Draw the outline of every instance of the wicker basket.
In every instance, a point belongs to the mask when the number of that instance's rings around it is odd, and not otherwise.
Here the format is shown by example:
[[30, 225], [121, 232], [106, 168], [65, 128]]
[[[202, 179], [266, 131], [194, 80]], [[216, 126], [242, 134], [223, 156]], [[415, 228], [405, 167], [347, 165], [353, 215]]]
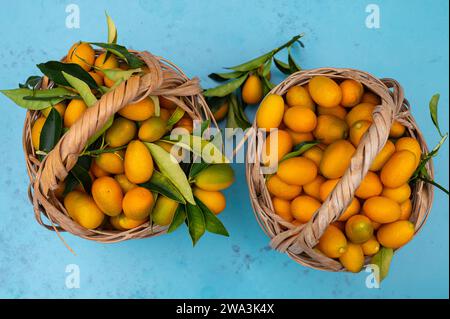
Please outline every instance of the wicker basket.
[[[271, 246], [279, 251], [287, 253], [292, 259], [301, 264], [312, 268], [329, 271], [346, 271], [341, 263], [314, 250], [315, 245], [330, 223], [336, 221], [345, 210], [351, 201], [358, 186], [367, 173], [372, 161], [387, 141], [391, 124], [394, 119], [406, 126], [408, 134], [418, 140], [424, 153], [429, 152], [424, 138], [410, 112], [410, 105], [404, 97], [403, 89], [394, 79], [378, 79], [368, 73], [351, 69], [322, 68], [294, 73], [270, 91], [283, 96], [291, 86], [307, 84], [313, 76], [321, 75], [334, 79], [353, 79], [359, 81], [367, 88], [381, 97], [382, 105], [376, 107], [373, 114], [373, 123], [361, 141], [352, 159], [349, 167], [333, 191], [307, 224], [297, 226], [285, 221], [275, 213], [269, 193], [266, 187], [265, 178], [261, 173], [260, 154], [255, 155], [247, 151], [246, 166], [246, 172], [251, 202], [256, 217], [263, 230], [271, 239]], [[412, 188], [412, 213], [410, 219], [415, 225], [415, 231], [418, 232], [424, 224], [430, 211], [433, 199], [433, 187], [418, 180]], [[255, 143], [254, 147], [248, 147], [248, 150], [261, 149], [257, 144], [262, 142], [253, 134], [250, 138], [250, 143]], [[426, 168], [430, 176], [433, 177], [433, 163], [429, 161]], [[257, 129], [255, 120], [252, 128]], [[366, 264], [370, 261], [367, 257]]]
[[[167, 227], [152, 225], [148, 222], [131, 230], [121, 231], [106, 229], [101, 229], [90, 230], [83, 227], [73, 220], [69, 216], [60, 200], [55, 196], [54, 191], [59, 181], [63, 181], [76, 162], [88, 139], [104, 126], [108, 119], [126, 105], [137, 102], [150, 95], [163, 96], [172, 101], [185, 110], [188, 115], [194, 120], [201, 120], [210, 119], [216, 125], [211, 113], [201, 93], [198, 78], [190, 79], [175, 65], [166, 59], [154, 56], [148, 52], [132, 52], [148, 66], [149, 72], [141, 76], [134, 76], [119, 85], [113, 90], [103, 95], [96, 105], [89, 108], [79, 120], [65, 133], [52, 151], [40, 162], [34, 150], [31, 139], [31, 127], [39, 115], [37, 111], [27, 111], [23, 133], [23, 144], [28, 173], [30, 180], [28, 195], [34, 207], [35, 216], [38, 222], [48, 229], [56, 231], [60, 237], [59, 231], [67, 231], [77, 236], [87, 239], [105, 243], [119, 242], [130, 239], [156, 236], [166, 232]], [[42, 90], [53, 85], [45, 76], [39, 86]], [[43, 216], [47, 218], [50, 223], [44, 223]], [[103, 51], [96, 51], [97, 56]]]

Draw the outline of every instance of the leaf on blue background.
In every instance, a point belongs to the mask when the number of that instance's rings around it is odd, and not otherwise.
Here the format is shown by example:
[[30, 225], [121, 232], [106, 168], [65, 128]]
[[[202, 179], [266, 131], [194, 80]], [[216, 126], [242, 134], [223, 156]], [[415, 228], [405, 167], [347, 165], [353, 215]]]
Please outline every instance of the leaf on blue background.
[[106, 17], [107, 21], [108, 31], [108, 43], [117, 43], [117, 37], [118, 37], [117, 33], [117, 29], [111, 17], [105, 12]]
[[194, 247], [198, 241], [203, 235], [205, 233], [206, 227], [204, 216], [201, 209], [198, 205], [193, 205], [188, 203], [186, 206], [187, 224], [188, 222], [189, 233], [191, 237]]
[[228, 232], [223, 224], [218, 218], [200, 199], [196, 198], [195, 199], [198, 206], [201, 210], [204, 216], [205, 223], [205, 227], [207, 231], [213, 233], [224, 236], [229, 237], [229, 233]]
[[245, 73], [244, 75], [240, 77], [218, 86], [204, 91], [203, 95], [207, 97], [212, 97], [214, 96], [219, 97], [223, 97], [229, 95], [240, 87], [248, 77], [248, 73]]
[[443, 135], [440, 129], [438, 119], [438, 105], [440, 97], [440, 94], [436, 94], [434, 95], [433, 95], [429, 103], [429, 107], [430, 113], [433, 123], [437, 129], [441, 137], [443, 136]]
[[234, 129], [239, 128], [246, 129], [252, 126], [248, 119], [243, 109], [243, 105], [241, 104], [239, 99], [237, 97], [234, 93], [229, 96], [228, 104], [229, 102], [229, 110], [227, 116], [227, 120], [226, 127]]
[[38, 85], [42, 78], [41, 76], [31, 76], [27, 78], [27, 79], [24, 84], [19, 84], [19, 88], [26, 88], [33, 89]]
[[54, 105], [66, 99], [76, 96], [77, 94], [66, 89], [61, 87], [56, 88], [43, 90], [35, 90], [26, 88], [22, 88], [7, 90], [0, 90], [0, 92], [10, 99], [17, 105], [24, 108], [31, 110], [41, 110]]
[[229, 67], [226, 69], [230, 69], [235, 71], [246, 72], [257, 69], [259, 67], [265, 63], [269, 59], [273, 56], [273, 52], [272, 51], [267, 53], [249, 61], [235, 66]]
[[288, 53], [288, 60], [289, 66], [291, 73], [294, 73], [298, 71], [301, 71], [301, 67], [298, 65], [293, 56], [291, 50], [291, 49], [289, 46]]
[[290, 69], [290, 68], [289, 64], [282, 62], [282, 61], [275, 58], [274, 57], [274, 62], [276, 67], [284, 74], [289, 75], [291, 74]]
[[173, 218], [171, 223], [167, 231], [168, 233], [172, 233], [173, 232], [177, 229], [185, 222], [187, 217], [185, 209], [186, 211], [185, 205], [178, 205], [178, 207]]
[[245, 72], [236, 71], [232, 71], [234, 72], [220, 73], [212, 73], [208, 75], [208, 77], [214, 80], [219, 82], [226, 81], [231, 79], [235, 79], [243, 75], [244, 73]]

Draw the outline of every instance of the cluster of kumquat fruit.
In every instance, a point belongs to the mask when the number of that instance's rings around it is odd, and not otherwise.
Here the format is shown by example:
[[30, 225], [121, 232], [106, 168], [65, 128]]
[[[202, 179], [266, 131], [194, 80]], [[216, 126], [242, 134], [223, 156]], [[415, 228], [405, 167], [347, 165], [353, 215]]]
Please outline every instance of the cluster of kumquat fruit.
[[[228, 235], [223, 225], [215, 216], [225, 209], [226, 199], [221, 191], [230, 186], [234, 180], [234, 172], [227, 162], [212, 162], [202, 161], [198, 164], [191, 161], [179, 163], [187, 154], [191, 160], [194, 156], [192, 141], [197, 136], [193, 136], [194, 123], [182, 108], [177, 105], [177, 97], [167, 98], [160, 96], [149, 96], [138, 102], [126, 105], [111, 120], [110, 124], [91, 146], [86, 146], [77, 163], [77, 171], [72, 170], [66, 180], [61, 182], [54, 194], [62, 201], [69, 216], [86, 229], [116, 229], [121, 231], [135, 228], [149, 221], [151, 225], [168, 226], [173, 230], [186, 221], [194, 244], [206, 230], [219, 234]], [[109, 70], [123, 71], [129, 68], [125, 60], [107, 51], [97, 54], [89, 43], [80, 42], [73, 45], [61, 67], [77, 65], [82, 69], [75, 70], [80, 78], [91, 77], [104, 92], [119, 83], [108, 78], [106, 74]], [[90, 106], [82, 94], [75, 94], [58, 103], [38, 110], [39, 116], [31, 127], [31, 140], [36, 153], [44, 156], [48, 154], [40, 147], [46, 137], [44, 132], [46, 123], [58, 118], [63, 131], [69, 130], [83, 115]], [[187, 137], [185, 147], [180, 147], [172, 137], [182, 135]], [[89, 92], [95, 101], [103, 93], [89, 88]], [[209, 127], [209, 120], [198, 124], [205, 129]], [[137, 72], [142, 73], [150, 71], [143, 65]], [[202, 145], [210, 142], [199, 136]]]
[[[290, 87], [284, 97], [271, 93], [262, 101], [256, 115], [257, 126], [266, 130], [277, 129], [268, 134], [263, 149], [262, 163], [267, 166], [278, 165], [276, 173], [268, 178], [266, 184], [272, 199], [274, 211], [283, 219], [296, 225], [307, 223], [333, 190], [347, 169], [358, 145], [372, 123], [372, 114], [375, 107], [381, 103], [380, 98], [357, 81], [350, 79], [338, 81], [322, 76], [314, 76], [307, 85]], [[330, 258], [339, 259], [348, 271], [358, 272], [363, 268], [365, 256], [373, 256], [383, 247], [395, 249], [404, 245], [413, 238], [415, 230], [414, 224], [409, 221], [412, 209], [410, 179], [421, 161], [421, 147], [415, 138], [405, 136], [406, 128], [395, 120], [390, 130], [389, 139], [372, 164], [369, 171], [356, 191], [355, 196], [339, 219], [328, 227], [315, 248]], [[289, 156], [301, 144], [310, 146], [302, 153]], [[277, 138], [278, 145], [277, 150], [271, 151], [270, 139]]]
[[[82, 226], [89, 229], [95, 229], [104, 223], [104, 219], [107, 215], [112, 226], [120, 230], [135, 228], [147, 221], [153, 206], [153, 221], [158, 224], [166, 224], [175, 211], [178, 203], [168, 198], [160, 197], [156, 206], [151, 191], [137, 185], [146, 182], [151, 178], [154, 168], [152, 157], [148, 149], [142, 142], [156, 142], [167, 133], [167, 121], [177, 106], [166, 99], [160, 98], [159, 102], [161, 106], [159, 116], [155, 116], [155, 104], [151, 98], [146, 98], [140, 102], [125, 106], [115, 118], [113, 123], [104, 136], [104, 140], [108, 148], [98, 155], [92, 160], [89, 173], [93, 181], [91, 191], [89, 195], [81, 184], [64, 196], [64, 204], [69, 215]], [[116, 69], [120, 66], [125, 71], [128, 67], [123, 61], [121, 62], [112, 54], [106, 59], [106, 51], [97, 56], [90, 44], [81, 42], [73, 45], [68, 54], [65, 62], [77, 64], [90, 74], [99, 86], [104, 85], [110, 87], [115, 84], [105, 76], [101, 69]], [[82, 99], [73, 99], [69, 101], [64, 101], [42, 110], [41, 115], [32, 126], [32, 140], [34, 149], [39, 150], [40, 135], [46, 119], [52, 108], [56, 109], [63, 120], [64, 127], [68, 129], [84, 114], [88, 107]], [[192, 132], [192, 120], [186, 116], [176, 126], [182, 126]], [[62, 181], [58, 194], [62, 197], [66, 183]], [[157, 143], [170, 151], [171, 145], [163, 142]], [[109, 148], [124, 148], [116, 151], [108, 152]]]

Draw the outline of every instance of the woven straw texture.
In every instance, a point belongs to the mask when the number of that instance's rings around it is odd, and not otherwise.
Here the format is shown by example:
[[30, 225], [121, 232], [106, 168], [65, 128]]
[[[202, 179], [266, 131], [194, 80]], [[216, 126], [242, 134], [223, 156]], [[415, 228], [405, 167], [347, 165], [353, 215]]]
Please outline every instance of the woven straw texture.
[[[42, 225], [48, 229], [56, 231], [60, 237], [59, 231], [66, 231], [83, 238], [106, 243], [117, 242], [135, 238], [145, 238], [166, 233], [167, 227], [153, 226], [148, 222], [131, 230], [123, 231], [104, 229], [89, 230], [81, 226], [69, 217], [61, 201], [56, 198], [54, 192], [59, 181], [64, 181], [68, 173], [75, 164], [88, 139], [104, 126], [108, 119], [126, 105], [140, 101], [150, 95], [163, 96], [172, 101], [185, 110], [187, 114], [194, 120], [202, 120], [209, 119], [217, 125], [201, 93], [201, 89], [197, 78], [190, 79], [175, 65], [169, 61], [145, 51], [141, 52], [133, 51], [145, 64], [148, 68], [148, 72], [141, 76], [134, 76], [119, 85], [113, 90], [103, 95], [94, 106], [90, 107], [76, 123], [65, 133], [52, 151], [40, 163], [32, 145], [31, 136], [31, 128], [34, 122], [40, 116], [38, 111], [28, 111], [26, 116], [23, 133], [23, 144], [28, 173], [30, 180], [28, 194], [33, 205], [36, 219]], [[39, 86], [42, 90], [53, 85], [45, 76]]]
[[[352, 69], [320, 68], [295, 73], [270, 91], [275, 94], [284, 95], [291, 86], [307, 84], [313, 76], [321, 75], [334, 79], [353, 79], [359, 81], [367, 88], [381, 97], [382, 104], [376, 107], [373, 114], [373, 123], [361, 141], [352, 159], [349, 167], [333, 191], [308, 223], [297, 226], [285, 221], [275, 213], [269, 193], [266, 187], [264, 175], [261, 174], [261, 165], [259, 161], [262, 147], [258, 146], [263, 140], [254, 134], [250, 137], [246, 160], [246, 174], [252, 206], [257, 220], [264, 231], [271, 239], [271, 246], [275, 249], [288, 254], [290, 258], [301, 264], [312, 268], [329, 271], [346, 271], [341, 263], [315, 251], [314, 247], [330, 223], [336, 221], [342, 214], [350, 203], [358, 186], [367, 173], [373, 160], [386, 143], [393, 120], [397, 120], [407, 128], [408, 135], [416, 138], [421, 146], [423, 153], [427, 153], [428, 149], [422, 134], [410, 112], [410, 106], [404, 95], [402, 87], [393, 79], [378, 79], [368, 73]], [[430, 211], [433, 199], [433, 187], [418, 180], [412, 189], [412, 213], [410, 219], [415, 225], [416, 234], [425, 222]], [[429, 176], [434, 177], [433, 164], [430, 160], [426, 166]], [[252, 154], [252, 150], [258, 150], [259, 154]], [[255, 120], [252, 128], [257, 129]], [[367, 257], [366, 264], [370, 261]]]

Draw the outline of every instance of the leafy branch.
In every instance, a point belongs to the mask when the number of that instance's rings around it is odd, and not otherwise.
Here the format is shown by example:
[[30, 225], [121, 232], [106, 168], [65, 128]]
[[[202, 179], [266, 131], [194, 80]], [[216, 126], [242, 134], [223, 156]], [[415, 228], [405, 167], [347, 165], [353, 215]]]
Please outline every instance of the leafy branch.
[[[256, 77], [256, 81], [260, 83], [262, 90], [261, 98], [259, 100], [275, 86], [270, 80], [270, 72], [273, 64], [284, 74], [291, 74], [301, 70], [301, 68], [292, 55], [292, 47], [297, 43], [300, 47], [304, 47], [303, 43], [299, 40], [303, 37], [303, 33], [295, 36], [285, 43], [274, 49], [244, 63], [226, 68], [229, 72], [208, 74], [210, 78], [218, 82], [224, 82], [215, 87], [205, 90], [203, 94], [211, 104], [215, 99], [223, 97], [228, 98], [229, 107], [227, 119], [227, 127], [235, 128], [239, 127], [244, 129], [250, 126], [249, 120], [243, 111], [247, 103], [252, 104], [256, 103], [246, 101], [239, 93], [250, 79], [250, 77]], [[283, 62], [274, 56], [284, 49], [288, 49], [288, 62]]]
[[435, 93], [432, 97], [429, 103], [429, 109], [431, 118], [441, 138], [437, 145], [428, 153], [423, 156], [417, 168], [410, 181], [413, 182], [420, 180], [424, 182], [432, 185], [436, 187], [444, 192], [449, 196], [449, 191], [444, 187], [435, 181], [430, 177], [426, 168], [427, 163], [434, 157], [437, 155], [441, 147], [448, 138], [448, 132], [443, 134], [440, 128], [438, 120], [438, 106], [440, 95]]

